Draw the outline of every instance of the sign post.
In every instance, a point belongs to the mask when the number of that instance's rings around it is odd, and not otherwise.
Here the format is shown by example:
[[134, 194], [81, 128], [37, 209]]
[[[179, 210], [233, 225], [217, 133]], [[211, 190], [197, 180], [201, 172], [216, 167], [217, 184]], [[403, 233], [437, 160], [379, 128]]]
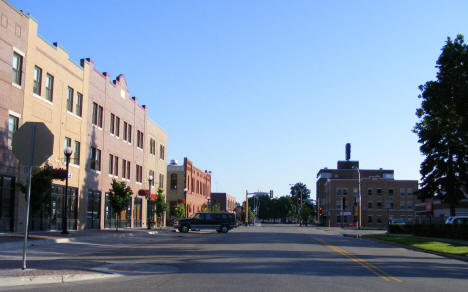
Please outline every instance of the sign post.
[[39, 166], [47, 160], [53, 152], [53, 142], [54, 136], [46, 126], [44, 123], [36, 122], [26, 122], [13, 134], [12, 149], [14, 154], [21, 164], [28, 166], [28, 182], [26, 202], [25, 223], [25, 227], [23, 251], [23, 257], [22, 270], [26, 269], [26, 252], [29, 223], [29, 213], [31, 186], [32, 168], [35, 166]]

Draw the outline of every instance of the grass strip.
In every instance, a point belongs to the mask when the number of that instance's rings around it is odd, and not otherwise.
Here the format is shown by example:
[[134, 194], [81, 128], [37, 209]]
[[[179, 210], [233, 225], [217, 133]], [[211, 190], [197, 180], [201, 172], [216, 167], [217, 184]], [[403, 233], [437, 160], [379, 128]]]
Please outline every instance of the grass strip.
[[364, 237], [366, 237], [400, 244], [424, 250], [448, 254], [466, 256], [468, 257], [468, 245], [458, 244], [460, 243], [438, 241], [434, 240], [411, 236], [398, 236], [376, 235], [368, 235]]

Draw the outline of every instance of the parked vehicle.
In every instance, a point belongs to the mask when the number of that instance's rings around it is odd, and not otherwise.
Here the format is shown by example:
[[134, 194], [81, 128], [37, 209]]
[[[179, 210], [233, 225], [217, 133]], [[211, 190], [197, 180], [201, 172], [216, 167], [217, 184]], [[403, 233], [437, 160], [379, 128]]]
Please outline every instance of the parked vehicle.
[[237, 227], [236, 222], [235, 215], [231, 213], [196, 213], [193, 217], [185, 219], [179, 219], [176, 223], [175, 227], [181, 232], [185, 233], [191, 230], [215, 230], [220, 233], [227, 233], [231, 229]]
[[394, 225], [406, 225], [406, 222], [402, 219], [390, 219], [390, 220], [389, 224]]
[[468, 216], [452, 216], [448, 218], [447, 218], [445, 222], [445, 224], [468, 224]]

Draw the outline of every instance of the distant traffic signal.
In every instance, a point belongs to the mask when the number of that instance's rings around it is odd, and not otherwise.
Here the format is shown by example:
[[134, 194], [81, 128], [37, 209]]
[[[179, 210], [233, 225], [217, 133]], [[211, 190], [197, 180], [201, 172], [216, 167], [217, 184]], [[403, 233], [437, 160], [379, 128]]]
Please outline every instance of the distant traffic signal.
[[322, 212], [323, 210], [323, 209], [321, 206], [319, 209], [319, 217], [323, 216]]
[[270, 199], [274, 198], [273, 197], [273, 190], [270, 190]]
[[302, 202], [301, 201], [301, 197], [299, 195], [297, 198], [298, 203]]

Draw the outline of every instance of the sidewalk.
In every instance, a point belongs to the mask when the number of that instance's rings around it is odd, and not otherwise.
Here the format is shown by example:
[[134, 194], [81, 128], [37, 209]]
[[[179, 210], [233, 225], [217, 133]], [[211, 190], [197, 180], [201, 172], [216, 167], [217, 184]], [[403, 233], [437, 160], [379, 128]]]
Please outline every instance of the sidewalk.
[[[25, 271], [21, 269], [21, 260], [2, 260], [0, 262], [0, 291], [8, 287], [26, 285], [48, 284], [118, 277], [119, 273], [97, 269], [101, 263], [92, 263], [89, 261], [71, 261], [37, 260], [29, 262]], [[113, 230], [99, 230], [69, 231], [68, 235], [61, 234], [60, 231], [40, 232], [30, 232], [28, 240], [28, 247], [49, 245], [76, 242], [83, 242], [90, 239], [103, 239], [146, 236], [151, 236], [161, 233], [172, 232], [172, 228], [148, 229], [125, 229]], [[0, 250], [6, 253], [17, 252], [17, 256], [21, 258], [24, 241], [24, 233], [0, 233]], [[0, 259], [5, 256], [0, 255]]]

